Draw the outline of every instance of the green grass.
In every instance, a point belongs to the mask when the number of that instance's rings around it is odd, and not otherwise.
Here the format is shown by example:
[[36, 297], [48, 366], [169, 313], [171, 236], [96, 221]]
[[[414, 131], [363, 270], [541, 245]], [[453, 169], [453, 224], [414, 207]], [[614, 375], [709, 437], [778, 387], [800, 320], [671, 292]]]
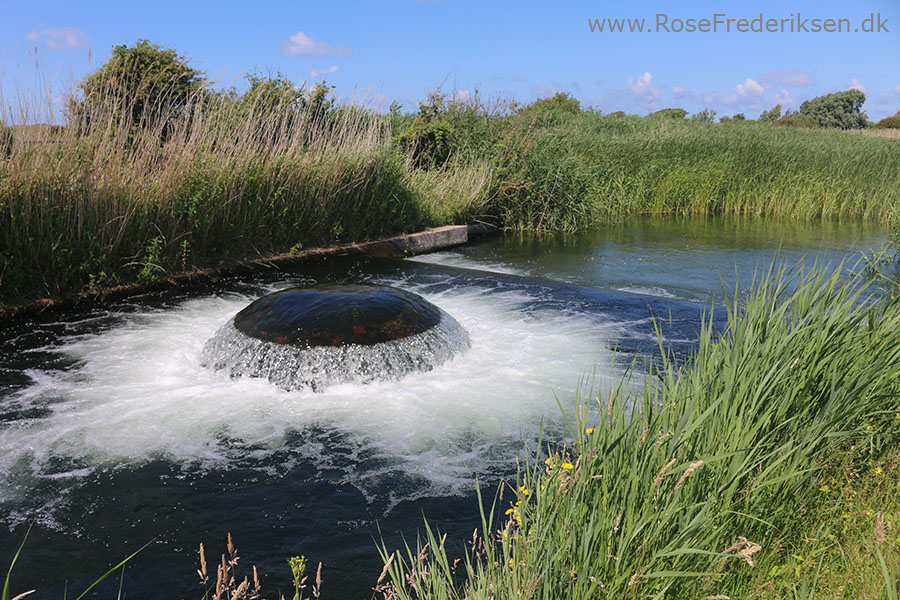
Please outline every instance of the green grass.
[[[572, 446], [525, 466], [515, 491], [496, 501], [471, 552], [455, 567], [438, 533], [428, 530], [424, 545], [395, 555], [382, 549], [389, 567], [380, 587], [388, 598], [767, 598], [816, 597], [878, 597], [891, 591], [884, 581], [900, 571], [900, 547], [897, 536], [896, 465], [900, 426], [900, 312], [897, 304], [861, 303], [860, 293], [833, 276], [815, 273], [799, 276], [797, 291], [786, 294], [786, 279], [775, 275], [761, 281], [746, 301], [730, 303], [728, 328], [718, 337], [706, 326], [696, 354], [687, 366], [663, 359], [639, 397], [615, 396], [572, 414]], [[875, 534], [877, 513], [890, 523], [883, 536]]]
[[[709, 124], [663, 117], [607, 116], [579, 108], [576, 101], [540, 101], [526, 107], [450, 102], [436, 95], [414, 115], [380, 115], [362, 107], [335, 106], [326, 114], [282, 114], [285, 105], [221, 94], [157, 113], [165, 116], [133, 123], [120, 115], [121, 98], [98, 101], [89, 114], [60, 127], [16, 127], [12, 142], [0, 155], [0, 303], [9, 304], [134, 281], [147, 281], [171, 274], [276, 253], [478, 219], [516, 230], [570, 230], [603, 225], [633, 214], [739, 214], [785, 219], [865, 219], [896, 223], [900, 195], [900, 143], [895, 139], [839, 131], [797, 129], [756, 122]], [[42, 103], [32, 99], [33, 107], [17, 107], [17, 113], [41, 116]]]

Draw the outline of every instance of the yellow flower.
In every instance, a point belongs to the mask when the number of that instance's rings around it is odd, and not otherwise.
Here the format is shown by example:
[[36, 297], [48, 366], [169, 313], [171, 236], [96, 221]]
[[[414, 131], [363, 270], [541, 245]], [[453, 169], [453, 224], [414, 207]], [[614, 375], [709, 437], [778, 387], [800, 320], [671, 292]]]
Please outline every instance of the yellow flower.
[[506, 516], [507, 515], [512, 514], [515, 510], [514, 508], [510, 508], [505, 511]]
[[519, 488], [519, 492], [523, 495], [526, 496], [531, 493], [530, 492], [525, 486], [520, 486]]
[[589, 435], [594, 433], [595, 429], [593, 428], [587, 428], [586, 430], [585, 428], [585, 433]]
[[878, 475], [882, 475], [883, 473], [883, 472], [882, 468], [878, 467], [880, 468], [876, 468], [875, 472], [877, 476]]
[[561, 467], [562, 469], [567, 470], [572, 470], [574, 467], [574, 465], [568, 462], [566, 462], [561, 465]]

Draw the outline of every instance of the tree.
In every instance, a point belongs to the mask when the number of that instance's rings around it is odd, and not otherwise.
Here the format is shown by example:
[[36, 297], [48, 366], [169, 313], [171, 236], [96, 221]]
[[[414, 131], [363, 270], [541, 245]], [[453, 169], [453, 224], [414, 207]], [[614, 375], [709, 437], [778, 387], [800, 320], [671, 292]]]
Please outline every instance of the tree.
[[656, 111], [650, 115], [652, 116], [658, 116], [666, 118], [677, 119], [683, 119], [688, 116], [688, 111], [680, 108], [667, 108]]
[[132, 47], [118, 45], [113, 47], [111, 59], [78, 84], [84, 98], [70, 104], [70, 116], [88, 120], [101, 112], [108, 116], [127, 114], [133, 127], [156, 118], [168, 119], [176, 115], [195, 99], [207, 82], [202, 72], [190, 67], [186, 57], [178, 55], [175, 49], [164, 49], [142, 38]]
[[758, 119], [759, 122], [768, 122], [770, 123], [778, 121], [782, 116], [782, 104], [777, 104], [776, 106], [768, 110], [761, 113]]
[[581, 112], [580, 102], [575, 98], [564, 92], [557, 92], [555, 95], [539, 99], [519, 110], [519, 114], [525, 116], [532, 116], [541, 113], [549, 112], [556, 114], [563, 114], [576, 115]]
[[714, 123], [715, 121], [716, 111], [707, 108], [690, 116], [692, 121], [702, 123]]
[[867, 128], [867, 115], [861, 108], [866, 99], [865, 95], [861, 90], [853, 89], [825, 95], [801, 103], [800, 114], [812, 118], [822, 127], [831, 127], [843, 129]]
[[896, 115], [887, 117], [883, 119], [876, 123], [874, 127], [878, 129], [900, 129], [900, 112]]

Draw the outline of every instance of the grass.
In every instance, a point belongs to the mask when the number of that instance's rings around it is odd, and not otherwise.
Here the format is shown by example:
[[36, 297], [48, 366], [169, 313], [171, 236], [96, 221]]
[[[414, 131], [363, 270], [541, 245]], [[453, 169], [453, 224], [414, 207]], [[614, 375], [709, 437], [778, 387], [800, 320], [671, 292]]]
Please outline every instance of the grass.
[[[0, 150], [0, 305], [12, 305], [41, 297], [103, 288], [282, 252], [480, 219], [515, 230], [570, 230], [609, 223], [631, 214], [748, 214], [784, 219], [867, 219], [894, 223], [900, 198], [900, 148], [895, 139], [824, 130], [805, 130], [752, 122], [705, 124], [662, 117], [608, 116], [580, 108], [574, 99], [547, 98], [528, 106], [450, 102], [437, 92], [415, 115], [383, 115], [361, 106], [332, 104], [324, 114], [259, 95], [211, 94], [202, 89], [191, 101], [159, 111], [135, 123], [127, 100], [108, 92], [88, 111], [60, 126], [18, 125]], [[40, 84], [35, 95], [17, 95], [7, 121], [47, 122], [53, 120], [52, 103], [42, 100]]]
[[891, 597], [900, 567], [900, 547], [897, 536], [896, 470], [900, 432], [900, 317], [897, 303], [863, 302], [864, 289], [843, 285], [837, 275], [799, 274], [796, 291], [786, 295], [788, 279], [779, 274], [762, 280], [745, 302], [729, 304], [729, 327], [717, 338], [707, 324], [690, 365], [677, 365], [664, 358], [640, 397], [599, 398], [593, 411], [583, 406], [572, 418], [572, 444], [565, 449], [537, 458], [524, 468], [511, 500], [501, 492], [473, 541], [471, 550], [457, 562], [444, 551], [444, 539], [429, 528], [421, 544], [401, 554], [382, 549], [387, 568], [379, 585], [384, 598], [732, 598]]

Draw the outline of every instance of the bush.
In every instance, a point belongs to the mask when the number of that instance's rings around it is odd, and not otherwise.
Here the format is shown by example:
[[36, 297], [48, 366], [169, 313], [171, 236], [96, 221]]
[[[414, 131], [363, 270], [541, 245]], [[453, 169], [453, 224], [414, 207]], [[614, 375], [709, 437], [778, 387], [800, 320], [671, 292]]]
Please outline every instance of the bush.
[[575, 98], [564, 92], [558, 92], [553, 96], [539, 99], [532, 103], [520, 109], [519, 113], [523, 116], [531, 116], [548, 112], [556, 114], [578, 115], [581, 111], [580, 102]]
[[701, 123], [714, 123], [715, 121], [716, 111], [707, 108], [695, 114], [691, 115], [691, 120]]
[[458, 141], [455, 129], [447, 117], [448, 105], [445, 101], [446, 95], [438, 90], [430, 93], [428, 99], [420, 105], [420, 111], [414, 118], [410, 126], [395, 136], [395, 140], [405, 152], [409, 154], [416, 168], [439, 168], [445, 165], [457, 148]]
[[666, 118], [677, 119], [684, 119], [688, 115], [688, 111], [680, 108], [665, 108], [667, 109], [662, 109], [651, 114], [651, 116], [658, 116]]
[[799, 128], [814, 128], [818, 127], [818, 122], [810, 116], [794, 113], [786, 115], [778, 120], [776, 124], [784, 126]]
[[900, 129], [900, 114], [888, 117], [887, 117], [877, 122], [874, 127], [878, 129]]
[[866, 128], [867, 124], [866, 113], [860, 110], [866, 99], [864, 92], [855, 89], [851, 89], [818, 97], [804, 102], [800, 108], [800, 114], [814, 119], [820, 127], [831, 127], [843, 129], [855, 129]]
[[626, 113], [623, 111], [615, 111], [613, 112], [608, 114], [607, 117], [617, 118], [626, 116]]
[[91, 118], [93, 113], [101, 106], [108, 107], [111, 99], [116, 109], [112, 116], [116, 118], [123, 114], [131, 118], [131, 126], [138, 126], [141, 122], [161, 118], [167, 120], [185, 108], [207, 82], [201, 72], [190, 67], [185, 56], [179, 57], [174, 49], [164, 49], [141, 38], [133, 48], [123, 45], [113, 46], [111, 59], [78, 84], [84, 98], [80, 101], [72, 101], [69, 107], [70, 116], [83, 121]]
[[13, 128], [8, 126], [2, 121], [0, 121], [0, 157], [5, 157], [11, 155], [12, 147], [14, 140], [14, 132]]
[[782, 116], [782, 108], [781, 104], [777, 104], [776, 106], [771, 109], [767, 111], [763, 111], [759, 116], [758, 121], [762, 122], [766, 122], [773, 123], [778, 121]]

